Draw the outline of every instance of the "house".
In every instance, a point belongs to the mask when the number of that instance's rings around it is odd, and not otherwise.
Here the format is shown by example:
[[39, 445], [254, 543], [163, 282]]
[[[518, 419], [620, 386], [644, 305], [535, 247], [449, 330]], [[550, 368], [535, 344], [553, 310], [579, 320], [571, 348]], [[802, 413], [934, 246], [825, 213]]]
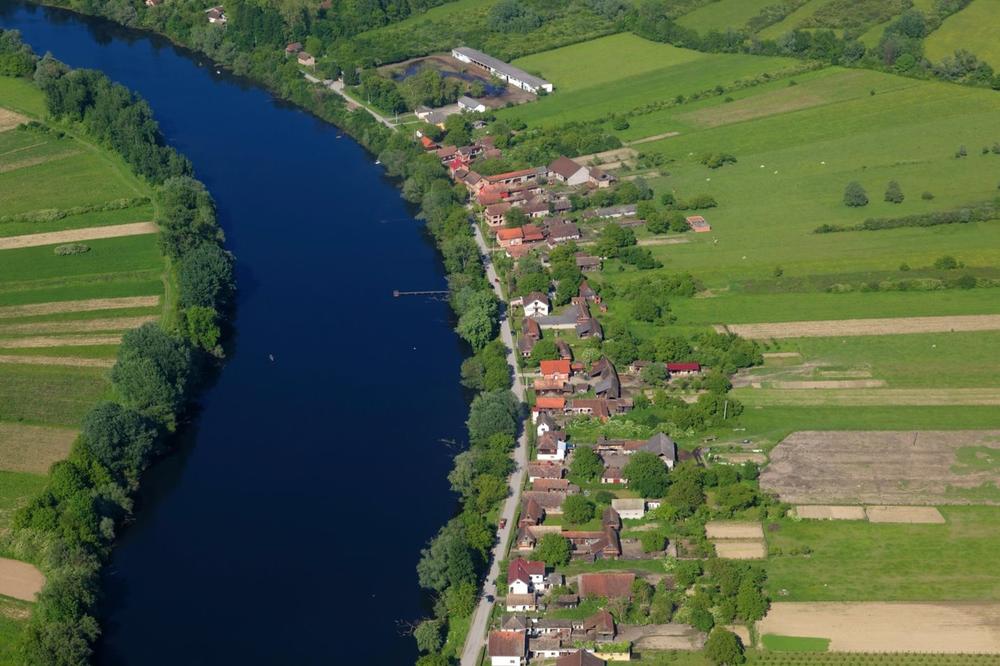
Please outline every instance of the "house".
[[566, 479], [537, 479], [530, 484], [533, 491], [550, 492], [557, 492], [567, 494], [575, 494], [579, 491], [579, 487], [572, 484]]
[[305, 51], [300, 51], [297, 56], [297, 61], [300, 65], [310, 67], [314, 67], [316, 63], [315, 57]]
[[538, 170], [534, 168], [529, 168], [520, 170], [498, 174], [491, 176], [487, 176], [486, 180], [489, 185], [514, 185], [536, 181], [538, 176]]
[[545, 587], [545, 563], [541, 561], [530, 561], [519, 557], [510, 561], [508, 565], [508, 593], [516, 595], [523, 595], [538, 591], [543, 591]]
[[558, 637], [552, 638], [540, 637], [529, 640], [528, 650], [533, 663], [536, 659], [541, 660], [546, 660], [556, 658], [567, 653], [572, 649], [563, 645], [563, 641]]
[[489, 635], [487, 652], [490, 658], [491, 666], [522, 666], [525, 662], [527, 637], [526, 632], [518, 631], [491, 631]]
[[537, 292], [533, 292], [523, 298], [523, 304], [525, 315], [529, 317], [548, 316], [550, 311], [550, 301], [547, 295]]
[[289, 55], [297, 54], [303, 50], [303, 45], [299, 42], [293, 42], [286, 45], [285, 49], [285, 53]]
[[599, 658], [587, 651], [582, 649], [571, 653], [563, 655], [556, 659], [555, 666], [606, 666], [607, 662]]
[[532, 409], [533, 415], [533, 421], [537, 421], [537, 415], [543, 412], [554, 413], [564, 413], [566, 406], [566, 402], [565, 398], [556, 396], [542, 396], [536, 398], [535, 404]]
[[595, 394], [600, 398], [605, 398], [616, 399], [621, 397], [621, 386], [619, 376], [614, 366], [606, 357], [602, 357], [601, 359], [593, 364], [590, 374], [590, 378], [598, 380], [591, 386]]
[[551, 223], [546, 225], [548, 241], [551, 247], [557, 244], [581, 239], [581, 237], [579, 229], [576, 224], [562, 220], [556, 220]]
[[227, 21], [223, 6], [219, 5], [211, 8], [205, 11], [207, 19], [210, 24], [216, 24], [225, 25]]
[[530, 623], [526, 615], [516, 613], [502, 617], [500, 628], [505, 631], [516, 631], [527, 632], [530, 626]]
[[599, 531], [566, 531], [559, 533], [570, 542], [572, 549], [572, 555], [574, 559], [593, 562], [599, 559], [616, 559], [621, 556], [621, 545], [618, 530], [610, 527], [606, 527]]
[[534, 500], [528, 499], [522, 503], [522, 509], [519, 521], [519, 527], [523, 527], [531, 525], [538, 525], [544, 518], [544, 509]]
[[561, 359], [559, 360], [544, 360], [540, 361], [540, 370], [543, 377], [555, 381], [569, 381], [571, 372], [570, 361]]
[[607, 507], [602, 513], [602, 526], [605, 528], [610, 528], [616, 530], [620, 530], [622, 526], [621, 518], [616, 510], [612, 507]]
[[484, 213], [484, 219], [490, 227], [497, 227], [505, 224], [505, 214], [511, 209], [511, 204], [505, 202], [501, 202], [486, 206]]
[[552, 430], [546, 432], [539, 437], [537, 447], [537, 459], [541, 461], [565, 461], [567, 445], [565, 433], [561, 431], [556, 431]]
[[578, 590], [581, 598], [594, 597], [613, 599], [632, 599], [632, 585], [636, 577], [634, 573], [588, 573], [578, 575]]
[[[455, 146], [445, 145], [436, 150], [435, 155], [441, 160], [442, 164], [447, 164], [456, 158], [458, 149]], [[423, 115], [424, 118], [430, 113], [429, 109]], [[421, 112], [417, 110], [417, 116], [421, 118]]]
[[565, 340], [559, 339], [555, 340], [556, 347], [561, 359], [572, 361], [573, 356], [571, 347]]
[[623, 466], [606, 464], [601, 476], [600, 481], [603, 484], [614, 485], [612, 484], [627, 485], [627, 478], [624, 477], [623, 470]]
[[544, 240], [545, 236], [541, 229], [533, 224], [526, 224], [521, 227], [522, 233], [522, 243], [536, 243]]
[[544, 478], [562, 478], [565, 471], [564, 466], [560, 463], [540, 461], [540, 462], [529, 463], [527, 469], [529, 482], [533, 482], [537, 479]]
[[547, 432], [555, 430], [556, 424], [553, 418], [547, 413], [541, 413], [535, 422], [536, 424], [536, 436], [540, 437]]
[[479, 101], [468, 96], [462, 95], [458, 100], [458, 105], [462, 110], [475, 113], [481, 113], [486, 111], [487, 109], [486, 105]]
[[592, 256], [581, 252], [582, 253], [576, 253], [575, 258], [577, 267], [583, 272], [589, 272], [602, 269], [602, 260], [598, 257]]
[[666, 364], [666, 369], [671, 376], [690, 376], [699, 374], [701, 371], [700, 363], [694, 362], [674, 362]]
[[588, 169], [569, 158], [561, 156], [549, 165], [547, 169], [547, 176], [550, 181], [561, 182], [571, 186], [582, 185], [587, 183], [590, 177], [590, 173]]
[[523, 594], [508, 594], [505, 599], [505, 607], [508, 612], [533, 612], [538, 611], [537, 596], [534, 592]]
[[678, 461], [678, 453], [677, 446], [674, 440], [665, 434], [661, 432], [653, 436], [637, 450], [652, 453], [659, 457], [669, 469], [672, 469]]
[[459, 47], [452, 50], [452, 56], [461, 62], [473, 64], [485, 69], [498, 78], [512, 85], [537, 95], [540, 91], [553, 92], [553, 86], [550, 82], [530, 74], [505, 62], [474, 49], [466, 47]]
[[612, 507], [619, 514], [622, 519], [631, 519], [635, 520], [644, 518], [646, 508], [645, 500], [638, 498], [616, 498], [612, 500]]
[[591, 639], [595, 641], [606, 642], [614, 640], [616, 633], [616, 629], [613, 616], [606, 610], [603, 609], [596, 612], [595, 614], [584, 619], [582, 625], [581, 630]]
[[164, 0], [145, 0], [145, 6], [150, 7], [154, 7], [158, 6], [162, 4]]
[[595, 167], [589, 168], [588, 177], [588, 184], [599, 189], [609, 187], [618, 180], [615, 176]]
[[431, 150], [435, 150], [438, 148], [438, 144], [434, 140], [427, 136], [421, 136], [420, 141], [422, 148], [427, 151]]
[[687, 216], [686, 221], [688, 225], [694, 232], [699, 233], [710, 232], [711, 228], [703, 216], [699, 215]]
[[574, 594], [557, 595], [552, 603], [556, 608], [576, 608], [579, 604], [579, 595]]
[[614, 399], [600, 398], [592, 399], [589, 398], [585, 399], [575, 399], [570, 401], [567, 406], [565, 411], [574, 414], [580, 414], [594, 416], [606, 422], [610, 415], [624, 413], [632, 409], [632, 401], [629, 399]]
[[564, 493], [543, 491], [536, 491], [532, 490], [523, 492], [522, 496], [527, 499], [534, 499], [547, 514], [562, 514], [562, 506], [568, 493]]
[[501, 228], [497, 229], [496, 236], [498, 243], [501, 247], [508, 248], [513, 245], [520, 245], [523, 241], [523, 230], [520, 226], [513, 228]]

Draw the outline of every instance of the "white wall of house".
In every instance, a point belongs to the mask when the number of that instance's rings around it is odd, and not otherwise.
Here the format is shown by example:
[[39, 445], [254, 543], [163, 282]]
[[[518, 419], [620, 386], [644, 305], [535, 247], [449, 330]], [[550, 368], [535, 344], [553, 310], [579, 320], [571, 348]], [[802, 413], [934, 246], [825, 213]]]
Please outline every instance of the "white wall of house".
[[534, 300], [524, 304], [524, 307], [526, 316], [548, 316], [549, 312], [549, 308], [547, 304], [538, 300]]
[[531, 591], [529, 582], [519, 579], [508, 582], [508, 592], [512, 594], [527, 594]]
[[503, 657], [495, 656], [491, 658], [491, 666], [520, 666], [524, 661], [518, 657]]
[[590, 176], [589, 169], [582, 167], [565, 180], [567, 184], [573, 186], [580, 185], [588, 183]]

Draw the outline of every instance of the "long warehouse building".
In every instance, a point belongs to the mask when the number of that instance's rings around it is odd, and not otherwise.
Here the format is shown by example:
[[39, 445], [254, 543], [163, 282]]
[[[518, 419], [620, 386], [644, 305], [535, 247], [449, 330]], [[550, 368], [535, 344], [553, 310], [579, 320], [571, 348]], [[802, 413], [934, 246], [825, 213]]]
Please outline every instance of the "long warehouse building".
[[528, 73], [505, 62], [474, 49], [466, 47], [457, 47], [452, 50], [452, 56], [463, 62], [477, 65], [489, 71], [500, 79], [524, 90], [537, 94], [541, 90], [552, 93], [553, 89], [552, 83]]

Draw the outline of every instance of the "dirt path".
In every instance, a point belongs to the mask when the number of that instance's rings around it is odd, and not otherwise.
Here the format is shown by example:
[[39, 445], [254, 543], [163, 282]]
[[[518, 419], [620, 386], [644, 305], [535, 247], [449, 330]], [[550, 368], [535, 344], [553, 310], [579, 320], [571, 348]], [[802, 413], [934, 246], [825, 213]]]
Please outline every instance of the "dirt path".
[[681, 133], [677, 131], [671, 131], [634, 140], [626, 143], [625, 145], [630, 146], [656, 141], [677, 136]]
[[126, 224], [87, 228], [0, 238], [0, 250], [18, 249], [31, 247], [92, 240], [158, 233], [158, 228], [152, 221]]
[[720, 332], [730, 331], [744, 337], [756, 339], [804, 337], [827, 337], [908, 334], [943, 332], [1000, 330], [1000, 314], [937, 317], [919, 317], [806, 321], [767, 323], [716, 325], [716, 330]]
[[136, 297], [127, 297], [64, 301], [0, 307], [0, 319], [7, 318], [25, 317], [74, 312], [81, 312], [158, 306], [160, 302], [160, 296], [140, 296]]
[[113, 345], [120, 344], [122, 335], [94, 335], [88, 336], [82, 335], [80, 336], [67, 336], [61, 337], [41, 336], [0, 340], [0, 348], [6, 348], [10, 349], [17, 348], [21, 349], [55, 347]]
[[39, 165], [46, 163], [63, 159], [77, 155], [82, 152], [78, 150], [69, 150], [64, 152], [41, 156], [33, 157], [18, 161], [0, 164], [0, 174], [14, 171]]
[[146, 323], [155, 321], [159, 318], [154, 315], [143, 316], [64, 321], [54, 322], [41, 322], [17, 324], [0, 325], [0, 335], [64, 333], [103, 331], [121, 331], [139, 327]]
[[0, 595], [3, 595], [27, 601], [34, 601], [35, 597], [45, 584], [45, 578], [37, 568], [25, 562], [4, 558], [0, 558]]
[[41, 365], [47, 365], [71, 367], [84, 367], [109, 368], [114, 365], [115, 359], [109, 358], [56, 357], [27, 355], [0, 355], [0, 364]]
[[645, 238], [637, 240], [637, 245], [642, 246], [657, 246], [689, 243], [690, 241], [686, 238], [669, 237], [667, 238]]
[[820, 603], [788, 602], [773, 602], [769, 613], [758, 625], [759, 633], [790, 636], [830, 638], [830, 651], [847, 652], [985, 653], [1000, 654], [1000, 604], [954, 602], [932, 603], [887, 603], [883, 602], [849, 603], [826, 602]]
[[78, 431], [70, 429], [9, 423], [0, 423], [0, 470], [41, 474], [45, 474], [53, 463], [66, 458]]

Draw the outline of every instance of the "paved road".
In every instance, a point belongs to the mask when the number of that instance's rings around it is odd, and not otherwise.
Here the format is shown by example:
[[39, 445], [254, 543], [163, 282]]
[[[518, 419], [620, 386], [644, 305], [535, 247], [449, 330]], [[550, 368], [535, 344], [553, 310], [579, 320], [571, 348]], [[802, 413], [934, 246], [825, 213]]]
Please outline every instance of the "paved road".
[[[493, 603], [486, 600], [485, 595], [496, 597], [497, 593], [495, 582], [499, 573], [499, 563], [504, 558], [506, 545], [511, 533], [515, 529], [514, 520], [524, 482], [528, 460], [527, 431], [519, 437], [514, 454], [516, 468], [509, 480], [510, 494], [504, 504], [501, 515], [506, 521], [506, 527], [499, 531], [499, 538], [492, 554], [492, 560], [479, 603], [475, 611], [461, 658], [461, 666], [476, 666], [480, 651], [485, 641], [487, 624], [491, 615]], [[509, 320], [505, 312], [501, 320], [500, 336], [507, 349], [508, 363], [512, 369], [513, 379], [512, 391], [523, 402], [525, 398], [525, 390], [517, 369], [514, 343]], [[504, 300], [487, 245], [478, 226], [474, 222], [475, 239], [483, 257], [486, 274], [498, 297]]]
[[396, 125], [392, 121], [378, 113], [369, 107], [359, 103], [346, 95], [344, 83], [340, 80], [322, 80], [308, 73], [303, 73], [306, 80], [312, 83], [321, 84], [341, 96], [346, 100], [349, 109], [360, 107], [365, 109], [377, 120], [391, 129], [395, 129]]

